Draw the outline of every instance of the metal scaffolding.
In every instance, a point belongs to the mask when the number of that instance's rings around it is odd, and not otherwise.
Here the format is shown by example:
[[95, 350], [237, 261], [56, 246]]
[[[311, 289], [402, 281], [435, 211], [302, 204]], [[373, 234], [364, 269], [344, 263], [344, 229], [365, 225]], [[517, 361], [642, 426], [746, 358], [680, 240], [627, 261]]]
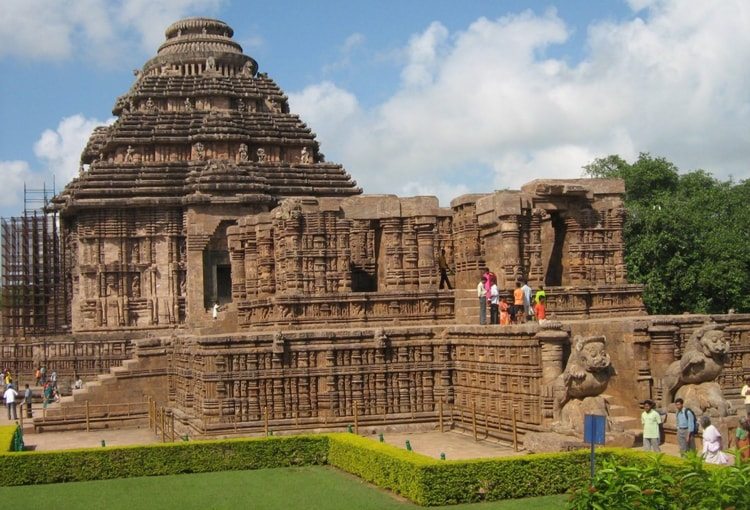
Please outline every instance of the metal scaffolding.
[[63, 247], [59, 232], [59, 220], [56, 212], [50, 212], [48, 207], [50, 199], [54, 196], [54, 187], [50, 190], [45, 187], [41, 189], [24, 189], [24, 212], [22, 216], [0, 219], [2, 262], [2, 335], [9, 337], [20, 337], [55, 334], [67, 331], [69, 322], [68, 301], [66, 289]]

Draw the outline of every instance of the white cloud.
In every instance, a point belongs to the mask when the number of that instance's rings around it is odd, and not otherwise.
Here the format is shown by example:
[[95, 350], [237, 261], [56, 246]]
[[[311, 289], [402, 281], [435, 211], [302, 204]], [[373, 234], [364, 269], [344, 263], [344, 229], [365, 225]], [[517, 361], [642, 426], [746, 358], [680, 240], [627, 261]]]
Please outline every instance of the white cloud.
[[3, 183], [3, 193], [0, 193], [0, 207], [12, 210], [12, 214], [19, 214], [19, 208], [23, 203], [23, 195], [24, 183], [29, 182], [33, 177], [27, 162], [15, 160], [13, 161], [0, 161], [0, 177]]
[[400, 188], [414, 192], [433, 190], [442, 195], [446, 189], [478, 191], [517, 186], [538, 177], [580, 177], [581, 167], [596, 157], [617, 153], [631, 159], [642, 151], [666, 157], [685, 170], [704, 168], [721, 177], [750, 178], [750, 61], [750, 4], [741, 0], [662, 0], [632, 2], [633, 18], [622, 22], [599, 22], [587, 27], [587, 53], [572, 66], [563, 59], [548, 58], [546, 48], [567, 42], [572, 29], [553, 10], [539, 16], [529, 11], [495, 20], [480, 18], [462, 31], [451, 33], [438, 22], [412, 37], [404, 49], [400, 88], [381, 104], [363, 111], [354, 95], [330, 82], [310, 86], [291, 97], [292, 106], [319, 134], [330, 159], [342, 162], [368, 192], [381, 193]]
[[224, 0], [162, 0], [155, 2], [148, 0], [120, 0], [116, 2], [105, 0], [3, 0], [0, 10], [0, 57], [7, 55], [25, 58], [48, 60], [63, 60], [71, 57], [76, 53], [83, 53], [103, 63], [109, 63], [123, 53], [133, 41], [130, 31], [134, 28], [138, 35], [135, 44], [151, 54], [164, 39], [164, 29], [172, 22], [188, 14], [215, 12]]
[[78, 172], [81, 153], [95, 127], [105, 124], [109, 124], [115, 120], [111, 119], [105, 122], [95, 119], [88, 119], [79, 114], [62, 119], [55, 130], [48, 129], [43, 132], [34, 146], [34, 154], [46, 165], [45, 174], [54, 175], [57, 186], [60, 189], [74, 177]]

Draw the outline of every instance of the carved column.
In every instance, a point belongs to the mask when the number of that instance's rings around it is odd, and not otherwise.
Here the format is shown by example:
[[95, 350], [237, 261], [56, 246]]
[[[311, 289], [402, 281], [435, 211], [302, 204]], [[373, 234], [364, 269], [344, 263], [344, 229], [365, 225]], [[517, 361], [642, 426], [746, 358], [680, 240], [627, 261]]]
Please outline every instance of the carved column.
[[502, 242], [502, 258], [501, 258], [503, 270], [502, 275], [498, 275], [499, 280], [502, 277], [504, 281], [501, 283], [504, 288], [513, 288], [516, 280], [520, 275], [522, 271], [519, 255], [520, 245], [520, 237], [518, 217], [516, 214], [499, 217]]
[[437, 272], [435, 258], [435, 248], [434, 244], [435, 234], [435, 217], [421, 217], [416, 219], [415, 229], [417, 238], [418, 254], [419, 280], [419, 288], [424, 289], [434, 287], [435, 283], [435, 276]]
[[552, 321], [548, 321], [541, 326], [540, 331], [536, 334], [535, 338], [539, 341], [541, 349], [541, 358], [542, 380], [541, 388], [542, 394], [542, 417], [552, 419], [554, 414], [554, 401], [553, 388], [556, 378], [563, 373], [565, 367], [564, 352], [564, 346], [570, 342], [569, 333], [563, 330], [560, 322]]
[[652, 397], [657, 401], [665, 401], [665, 390], [662, 385], [662, 379], [671, 363], [675, 361], [676, 337], [679, 327], [671, 324], [659, 324], [658, 322], [648, 327], [648, 334], [650, 338], [650, 354], [649, 358], [655, 393]]

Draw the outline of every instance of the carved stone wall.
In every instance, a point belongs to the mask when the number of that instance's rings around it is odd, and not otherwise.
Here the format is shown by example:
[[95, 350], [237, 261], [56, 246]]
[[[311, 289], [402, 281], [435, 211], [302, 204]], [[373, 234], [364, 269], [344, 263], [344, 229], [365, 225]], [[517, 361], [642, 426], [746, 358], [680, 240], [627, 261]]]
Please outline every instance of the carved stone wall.
[[72, 257], [72, 312], [73, 329], [77, 331], [110, 329], [119, 330], [137, 327], [169, 326], [184, 322], [185, 316], [184, 282], [186, 277], [186, 261], [185, 236], [181, 211], [176, 209], [167, 210], [107, 209], [98, 211], [84, 211], [67, 224], [65, 230]]

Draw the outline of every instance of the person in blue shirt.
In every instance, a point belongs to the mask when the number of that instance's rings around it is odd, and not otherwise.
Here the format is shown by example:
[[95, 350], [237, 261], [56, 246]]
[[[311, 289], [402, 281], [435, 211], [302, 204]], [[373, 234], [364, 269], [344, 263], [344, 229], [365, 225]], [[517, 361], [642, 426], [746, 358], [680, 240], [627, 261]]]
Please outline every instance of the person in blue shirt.
[[677, 409], [676, 417], [677, 435], [679, 450], [682, 456], [688, 451], [695, 451], [695, 436], [697, 432], [697, 421], [694, 412], [690, 409], [684, 406], [684, 400], [678, 397], [675, 401], [675, 405]]

